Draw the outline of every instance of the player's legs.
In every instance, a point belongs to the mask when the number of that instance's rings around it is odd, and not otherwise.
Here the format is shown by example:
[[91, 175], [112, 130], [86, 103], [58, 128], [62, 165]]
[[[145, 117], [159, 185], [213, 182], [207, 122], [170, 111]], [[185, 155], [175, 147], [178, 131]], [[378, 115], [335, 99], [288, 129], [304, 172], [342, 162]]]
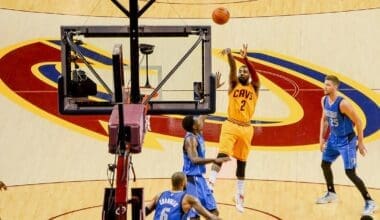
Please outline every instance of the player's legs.
[[316, 203], [319, 204], [323, 204], [335, 201], [337, 197], [335, 191], [333, 179], [333, 175], [331, 167], [331, 165], [336, 159], [339, 155], [339, 151], [335, 149], [335, 147], [327, 143], [327, 145], [322, 155], [322, 161], [321, 166], [326, 183], [327, 189], [327, 193], [323, 196], [317, 199]]
[[[234, 145], [236, 141], [236, 125], [231, 122], [227, 121], [225, 121], [222, 126], [220, 138], [219, 143], [219, 152], [217, 156], [218, 158], [223, 157], [229, 156], [233, 154], [232, 150]], [[220, 171], [222, 164], [217, 164], [213, 163], [210, 174], [209, 181], [209, 185], [212, 191], [214, 185], [216, 181], [217, 173]]]
[[367, 189], [363, 181], [362, 180], [356, 173], [357, 152], [356, 145], [357, 139], [356, 137], [352, 139], [351, 139], [348, 144], [343, 146], [339, 148], [340, 153], [344, 162], [345, 172], [347, 176], [354, 184], [361, 194], [365, 202], [365, 206], [363, 211], [363, 215], [371, 215], [374, 211], [376, 209], [376, 205], [369, 194]]
[[244, 210], [244, 185], [245, 175], [246, 161], [237, 160], [237, 164], [236, 173], [237, 181], [235, 199], [235, 205], [238, 211], [243, 212]]
[[[219, 214], [217, 208], [215, 199], [211, 191], [208, 187], [205, 178], [202, 176], [188, 176], [188, 182], [186, 190], [186, 193], [190, 194], [199, 199], [199, 200], [204, 207], [211, 212], [217, 215]], [[193, 220], [196, 219], [200, 219], [199, 214], [193, 209], [191, 209], [187, 216], [188, 217]]]
[[249, 153], [249, 147], [251, 146], [251, 142], [253, 135], [254, 130], [252, 126], [246, 127], [242, 126], [238, 126], [235, 131], [237, 134], [237, 138], [233, 146], [232, 153], [233, 157], [241, 161], [247, 161]]
[[238, 211], [243, 212], [244, 210], [244, 185], [245, 175], [246, 163], [249, 153], [249, 148], [251, 144], [251, 140], [253, 135], [253, 127], [251, 126], [246, 127], [244, 126], [239, 126], [239, 138], [235, 144], [233, 150], [233, 156], [236, 158], [237, 162], [236, 174], [237, 180], [235, 200], [235, 204]]
[[369, 193], [368, 192], [366, 187], [364, 183], [361, 178], [357, 176], [355, 167], [351, 169], [347, 169], [345, 170], [346, 174], [350, 180], [354, 183], [356, 187], [360, 192], [365, 202], [364, 208], [363, 211], [363, 215], [372, 215], [373, 213], [377, 208], [376, 204], [372, 199]]
[[339, 149], [341, 155], [344, 163], [345, 172], [348, 178], [353, 182], [360, 192], [365, 200], [371, 200], [371, 198], [369, 195], [364, 183], [361, 179], [361, 178], [357, 176], [356, 171], [356, 163], [357, 159], [356, 146], [356, 138], [352, 139], [348, 144], [341, 147]]
[[326, 183], [328, 193], [329, 192], [336, 193], [335, 190], [333, 180], [333, 175], [331, 167], [332, 162], [328, 162], [324, 160], [323, 160], [321, 164], [321, 168], [322, 168]]
[[340, 154], [340, 153], [336, 148], [336, 147], [328, 143], [325, 145], [327, 145], [322, 155], [322, 161], [321, 166], [325, 179], [327, 187], [327, 191], [335, 193], [334, 185], [333, 180], [333, 175], [331, 167], [331, 165], [337, 158]]
[[225, 121], [222, 126], [221, 131], [221, 133], [219, 143], [219, 153], [222, 153], [228, 155], [232, 155], [233, 153], [233, 147], [236, 141], [238, 136], [237, 137], [238, 133], [236, 131], [236, 126], [238, 126], [234, 124], [229, 121]]
[[[196, 181], [196, 177], [194, 176], [187, 176], [187, 182], [186, 189], [186, 193], [191, 195], [199, 199], [197, 182]], [[187, 214], [187, 218], [194, 220], [200, 219], [200, 218], [197, 212], [192, 208]], [[201, 200], [200, 202], [202, 203]]]
[[219, 214], [219, 210], [218, 212], [216, 201], [214, 196], [212, 192], [208, 187], [206, 179], [203, 177], [202, 176], [200, 180], [199, 178], [199, 193], [197, 193], [203, 197], [203, 199], [204, 203], [202, 203], [205, 208], [214, 214], [218, 216]]

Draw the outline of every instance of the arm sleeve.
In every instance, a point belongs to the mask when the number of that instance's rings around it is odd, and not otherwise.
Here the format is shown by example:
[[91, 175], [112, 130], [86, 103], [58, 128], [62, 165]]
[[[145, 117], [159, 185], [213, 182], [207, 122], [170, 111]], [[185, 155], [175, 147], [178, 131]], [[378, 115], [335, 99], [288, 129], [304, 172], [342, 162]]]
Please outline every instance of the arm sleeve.
[[249, 61], [246, 56], [244, 59], [245, 64], [247, 67], [251, 75], [251, 77], [254, 83], [255, 82], [259, 82], [259, 78], [257, 73], [252, 63], [250, 62]]

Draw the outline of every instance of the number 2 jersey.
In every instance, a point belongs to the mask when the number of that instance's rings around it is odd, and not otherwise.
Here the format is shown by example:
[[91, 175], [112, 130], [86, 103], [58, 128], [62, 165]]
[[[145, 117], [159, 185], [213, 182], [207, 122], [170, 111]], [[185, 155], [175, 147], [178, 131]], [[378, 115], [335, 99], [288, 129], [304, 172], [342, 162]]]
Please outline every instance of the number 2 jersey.
[[249, 123], [254, 113], [257, 100], [257, 95], [252, 85], [250, 84], [246, 85], [242, 85], [242, 84], [238, 82], [237, 84], [228, 95], [229, 95], [228, 112], [228, 118], [239, 121], [245, 123]]
[[185, 191], [175, 191], [177, 192], [169, 191], [164, 191], [160, 196], [157, 202], [155, 211], [154, 220], [181, 220], [184, 214], [182, 208], [182, 201], [185, 195]]

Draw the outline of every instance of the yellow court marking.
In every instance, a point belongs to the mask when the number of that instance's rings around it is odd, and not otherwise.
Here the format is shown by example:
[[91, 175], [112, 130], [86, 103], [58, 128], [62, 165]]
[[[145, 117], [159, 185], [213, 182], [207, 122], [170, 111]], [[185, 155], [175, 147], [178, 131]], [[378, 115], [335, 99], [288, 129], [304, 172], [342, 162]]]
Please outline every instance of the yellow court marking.
[[[340, 81], [345, 83], [351, 86], [362, 93], [371, 100], [375, 103], [380, 103], [380, 94], [379, 94], [365, 86], [351, 79], [344, 75], [324, 67], [319, 66], [299, 59], [275, 52], [271, 51], [264, 51], [266, 52], [261, 52], [276, 57], [304, 66], [317, 71], [326, 75], [334, 75], [338, 77]], [[304, 79], [309, 82], [314, 84], [321, 88], [324, 88], [324, 83], [294, 71], [288, 70], [285, 68], [277, 65], [271, 64], [267, 64], [270, 65], [277, 66], [278, 68], [283, 69], [288, 73], [293, 75]], [[341, 95], [347, 99], [353, 106], [355, 110], [358, 114], [363, 123], [363, 129], [367, 125], [366, 117], [363, 111], [360, 106], [356, 103], [349, 97], [341, 93]], [[371, 142], [376, 140], [380, 138], [380, 131], [378, 131], [369, 136], [365, 137], [365, 142]], [[268, 62], [260, 61], [259, 62], [266, 63]]]

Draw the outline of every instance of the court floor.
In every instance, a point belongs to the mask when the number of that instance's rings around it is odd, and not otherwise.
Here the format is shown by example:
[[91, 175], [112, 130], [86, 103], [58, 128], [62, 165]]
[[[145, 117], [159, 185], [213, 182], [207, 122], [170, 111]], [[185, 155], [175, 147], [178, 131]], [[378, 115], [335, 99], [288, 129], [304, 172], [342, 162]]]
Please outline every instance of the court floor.
[[[39, 113], [37, 104], [20, 101], [20, 94], [39, 94], [28, 90], [30, 85], [12, 90], [0, 79], [0, 179], [8, 185], [8, 191], [0, 191], [0, 220], [58, 219], [87, 220], [100, 219], [105, 188], [109, 186], [106, 176], [106, 165], [114, 160], [107, 152], [107, 142], [104, 137], [100, 138], [89, 135], [81, 128], [59, 124], [53, 116]], [[364, 93], [379, 102], [379, 62], [376, 58], [379, 51], [378, 41], [380, 33], [377, 27], [380, 16], [380, 0], [312, 1], [291, 0], [271, 1], [212, 0], [209, 5], [200, 0], [176, 1], [180, 4], [168, 4], [166, 0], [150, 10], [145, 23], [161, 25], [199, 23], [211, 24], [210, 15], [214, 8], [223, 5], [229, 8], [232, 14], [231, 25], [214, 27], [213, 47], [220, 48], [227, 46], [225, 42], [236, 42], [239, 47], [245, 40], [258, 49], [270, 49], [321, 65], [343, 74], [356, 84], [362, 84], [369, 88]], [[348, 180], [344, 173], [341, 161], [337, 161], [334, 172], [337, 184], [338, 202], [324, 205], [315, 205], [315, 200], [325, 192], [320, 164], [320, 151], [316, 148], [305, 147], [281, 151], [265, 148], [254, 148], [247, 166], [247, 179], [245, 189], [245, 213], [235, 211], [233, 200], [235, 190], [234, 167], [225, 169], [215, 185], [215, 194], [221, 218], [229, 220], [269, 220], [274, 219], [297, 220], [359, 220], [364, 203], [358, 191]], [[0, 0], [0, 14], [3, 36], [0, 40], [0, 57], [11, 52], [20, 42], [33, 41], [38, 37], [59, 38], [60, 25], [125, 24], [125, 16], [109, 1], [92, 0], [88, 1], [42, 1]], [[130, 187], [143, 187], [146, 203], [157, 193], [170, 188], [168, 177], [182, 165], [182, 141], [167, 135], [149, 133], [146, 139], [146, 146], [142, 154], [136, 155], [134, 162], [139, 177], [136, 182], [130, 182]], [[380, 164], [379, 131], [375, 131], [375, 135], [365, 141], [369, 154], [365, 157], [358, 157], [358, 172], [368, 185], [371, 196], [380, 205], [380, 173], [377, 168]], [[272, 97], [260, 103], [258, 109], [261, 116], [283, 116], [284, 107], [272, 107], [279, 103]], [[217, 154], [216, 142], [207, 148], [208, 158]], [[38, 60], [30, 69], [36, 69], [44, 60]], [[245, 28], [248, 24], [253, 29], [240, 35]], [[374, 219], [380, 219], [380, 210], [373, 215]], [[223, 103], [223, 95], [218, 96], [218, 101]], [[246, 20], [258, 16], [259, 20]], [[347, 25], [353, 32], [347, 33]], [[325, 55], [336, 54], [334, 58]], [[379, 117], [373, 114], [371, 120]]]
[[[324, 205], [318, 205], [314, 203], [315, 199], [323, 193], [325, 187], [321, 184], [310, 183], [274, 181], [264, 180], [246, 180], [246, 190], [245, 213], [240, 213], [234, 209], [233, 196], [235, 180], [219, 179], [215, 188], [215, 194], [220, 212], [220, 216], [224, 219], [240, 219], [244, 220], [259, 219], [327, 219], [341, 219], [350, 220], [360, 219], [360, 212], [362, 211], [363, 201], [355, 187], [339, 185], [336, 188], [339, 198], [337, 202]], [[0, 194], [0, 212], [2, 220], [15, 219], [101, 219], [104, 188], [110, 186], [106, 180], [94, 180], [92, 181], [63, 182], [51, 183], [11, 186]], [[139, 179], [135, 182], [131, 182], [131, 187], [144, 187], [145, 201], [147, 202], [158, 192], [166, 190], [170, 183], [169, 179]], [[369, 189], [375, 200], [380, 201], [380, 189]], [[374, 219], [380, 218], [380, 213], [375, 213]], [[151, 215], [146, 219], [152, 219]]]

